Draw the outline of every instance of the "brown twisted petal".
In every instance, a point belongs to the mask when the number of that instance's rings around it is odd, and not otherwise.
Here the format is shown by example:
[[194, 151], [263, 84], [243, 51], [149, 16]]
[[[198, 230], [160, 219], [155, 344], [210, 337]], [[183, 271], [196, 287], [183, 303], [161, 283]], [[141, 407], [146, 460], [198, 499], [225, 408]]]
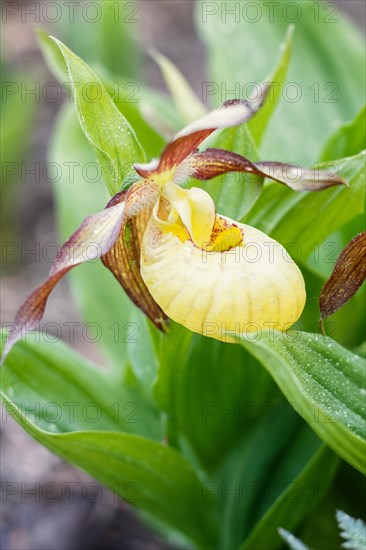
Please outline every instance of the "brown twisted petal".
[[[119, 234], [125, 208], [123, 195], [118, 194], [107, 209], [87, 217], [69, 239], [62, 247], [52, 265], [48, 278], [29, 295], [18, 311], [12, 329], [9, 333], [2, 357], [2, 361], [15, 343], [27, 332], [33, 330], [43, 317], [48, 297], [55, 286], [71, 269], [84, 262], [101, 257], [112, 247]], [[88, 253], [87, 248], [93, 245], [93, 254]]]
[[145, 180], [140, 180], [132, 185], [125, 194], [126, 205], [125, 212], [125, 219], [126, 221], [144, 210], [153, 206], [159, 197], [159, 186], [152, 180], [147, 179]]
[[[159, 173], [169, 170], [177, 166], [189, 155], [212, 133], [216, 130], [238, 125], [248, 121], [253, 117], [263, 104], [266, 98], [269, 88], [268, 86], [261, 86], [257, 98], [253, 101], [249, 102], [237, 99], [225, 102], [222, 107], [211, 112], [188, 125], [176, 134], [173, 139], [165, 148], [161, 156], [160, 162], [156, 170]], [[135, 165], [136, 171], [146, 177], [154, 171], [149, 171], [149, 165]]]
[[321, 320], [331, 315], [348, 302], [360, 287], [366, 278], [366, 230], [352, 239], [343, 250], [338, 258], [330, 278], [326, 282], [321, 291], [319, 301], [321, 316]]
[[[101, 258], [103, 263], [112, 273], [124, 289], [129, 297], [160, 330], [164, 330], [167, 325], [167, 317], [152, 297], [140, 274], [140, 263], [141, 243], [146, 226], [151, 215], [154, 204], [158, 198], [155, 187], [147, 183], [131, 187], [129, 195], [126, 199], [126, 215], [120, 230], [119, 236], [109, 251]], [[139, 206], [143, 209], [132, 217], [127, 216], [128, 212], [135, 211]], [[137, 206], [134, 202], [138, 201]]]
[[296, 165], [284, 163], [267, 161], [253, 163], [256, 169], [256, 173], [284, 184], [296, 191], [319, 191], [337, 185], [347, 185], [344, 179], [329, 171], [316, 169], [308, 169], [300, 167]]
[[207, 149], [207, 151], [194, 153], [182, 164], [182, 170], [186, 169], [187, 174], [201, 180], [208, 180], [222, 174], [230, 172], [244, 172], [256, 174], [282, 183], [296, 191], [316, 191], [337, 185], [347, 185], [343, 179], [328, 171], [305, 169], [292, 164], [268, 161], [258, 162], [252, 162], [238, 154], [228, 151], [220, 149]]
[[189, 174], [200, 180], [205, 181], [229, 172], [256, 172], [255, 166], [247, 159], [235, 153], [226, 150], [210, 148], [202, 152], [193, 153], [182, 165], [182, 170], [187, 169]]
[[158, 159], [154, 159], [147, 163], [144, 164], [136, 163], [132, 166], [135, 170], [141, 177], [146, 178], [150, 175], [158, 168], [159, 164], [159, 160]]

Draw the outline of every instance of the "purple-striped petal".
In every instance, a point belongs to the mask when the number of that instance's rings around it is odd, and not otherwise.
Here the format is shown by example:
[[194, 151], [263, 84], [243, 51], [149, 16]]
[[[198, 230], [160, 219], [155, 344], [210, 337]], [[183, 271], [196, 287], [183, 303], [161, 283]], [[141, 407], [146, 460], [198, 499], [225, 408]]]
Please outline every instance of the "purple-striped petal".
[[112, 273], [124, 289], [126, 293], [135, 304], [161, 331], [167, 327], [167, 317], [152, 297], [140, 273], [140, 259], [142, 238], [154, 205], [158, 197], [157, 187], [146, 182], [131, 188], [126, 199], [126, 215], [122, 224], [118, 238], [108, 252], [101, 258], [103, 263]]
[[342, 178], [331, 172], [323, 170], [315, 170], [303, 168], [293, 164], [268, 161], [258, 162], [252, 162], [238, 154], [228, 151], [220, 149], [207, 149], [206, 151], [194, 153], [182, 163], [177, 176], [180, 177], [180, 172], [184, 172], [186, 177], [192, 176], [200, 180], [208, 180], [225, 173], [232, 172], [244, 172], [256, 174], [282, 183], [294, 190], [299, 191], [318, 191], [336, 185], [346, 185], [346, 183]]
[[[269, 87], [264, 85], [260, 89], [255, 100], [250, 101], [240, 100], [230, 100], [224, 103], [221, 108], [214, 110], [188, 125], [176, 134], [173, 139], [166, 147], [162, 153], [158, 167], [149, 170], [149, 165], [142, 167], [142, 175], [146, 177], [155, 171], [159, 173], [169, 170], [177, 166], [187, 157], [212, 133], [216, 130], [238, 125], [247, 122], [253, 117], [263, 104], [267, 95]], [[140, 168], [138, 165], [136, 170], [140, 173]]]
[[50, 273], [46, 280], [33, 291], [26, 299], [18, 311], [12, 328], [9, 332], [8, 338], [4, 348], [2, 360], [6, 357], [13, 345], [27, 332], [33, 330], [43, 317], [48, 297], [55, 286], [72, 268], [87, 261], [98, 258], [106, 254], [111, 248], [119, 235], [125, 208], [125, 202], [119, 193], [113, 200], [113, 204], [101, 212], [88, 216], [79, 227], [62, 247], [51, 267]]
[[331, 275], [322, 288], [319, 299], [321, 317], [321, 321], [334, 313], [351, 299], [366, 279], [366, 230], [352, 239], [342, 251], [337, 260]]
[[338, 176], [334, 173], [326, 170], [314, 169], [306, 169], [294, 164], [266, 161], [253, 163], [256, 173], [284, 184], [296, 191], [319, 191], [337, 185], [347, 185], [344, 179]]

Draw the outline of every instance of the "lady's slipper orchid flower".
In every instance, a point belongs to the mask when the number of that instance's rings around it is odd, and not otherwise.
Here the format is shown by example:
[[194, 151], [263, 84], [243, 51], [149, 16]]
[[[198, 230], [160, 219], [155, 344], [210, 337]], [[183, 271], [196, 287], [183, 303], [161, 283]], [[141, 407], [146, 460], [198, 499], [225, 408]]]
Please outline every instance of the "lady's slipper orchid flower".
[[[201, 180], [207, 180], [228, 172], [247, 172], [264, 176], [285, 184], [296, 190], [318, 190], [345, 182], [330, 173], [298, 168], [292, 165], [275, 162], [251, 162], [238, 154], [214, 148], [199, 153], [197, 147], [215, 130], [245, 123], [256, 113], [265, 100], [267, 88], [263, 87], [259, 98], [252, 102], [237, 100], [225, 102], [220, 109], [215, 110], [190, 124], [177, 134], [164, 150], [160, 159], [145, 165], [134, 165], [135, 170], [141, 178], [128, 189], [115, 195], [102, 212], [88, 216], [61, 249], [51, 268], [48, 278], [30, 294], [18, 311], [4, 351], [4, 357], [26, 331], [33, 330], [42, 318], [49, 294], [62, 277], [74, 267], [90, 259], [84, 257], [83, 252], [89, 243], [96, 245], [95, 259], [99, 257], [120, 283], [131, 299], [151, 320], [158, 328], [163, 330], [169, 317], [194, 331], [226, 341], [226, 333], [247, 331], [272, 327], [279, 330], [285, 330], [298, 319], [304, 307], [306, 295], [304, 281], [300, 271], [281, 246], [257, 229], [234, 221], [216, 213], [214, 203], [209, 194], [199, 188], [184, 189], [179, 186], [191, 176]], [[255, 258], [249, 251], [251, 246], [256, 252]]]

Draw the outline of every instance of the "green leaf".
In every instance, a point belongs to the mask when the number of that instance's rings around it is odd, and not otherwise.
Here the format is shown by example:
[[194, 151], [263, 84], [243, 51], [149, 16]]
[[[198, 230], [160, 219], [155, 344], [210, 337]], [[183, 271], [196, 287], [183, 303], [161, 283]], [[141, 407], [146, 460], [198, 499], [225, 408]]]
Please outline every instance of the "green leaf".
[[[71, 283], [73, 294], [83, 314], [85, 322], [97, 324], [99, 337], [98, 342], [106, 356], [116, 366], [116, 374], [121, 373], [129, 356], [133, 358], [142, 345], [149, 353], [149, 341], [145, 335], [144, 326], [146, 322], [145, 318], [127, 296], [119, 284], [100, 261], [92, 261], [80, 266], [69, 274], [67, 278]], [[72, 106], [68, 105], [61, 111], [57, 121], [54, 136], [49, 153], [49, 161], [60, 167], [59, 178], [55, 183], [54, 189], [60, 238], [65, 241], [88, 214], [102, 210], [108, 201], [108, 195], [101, 178], [101, 172], [88, 143], [82, 132]]]
[[182, 117], [183, 122], [188, 123], [193, 121], [201, 117], [207, 113], [207, 110], [184, 77], [173, 63], [165, 56], [155, 50], [151, 50], [151, 55], [158, 64], [162, 72], [167, 86], [174, 101], [175, 106]]
[[[148, 98], [153, 101], [160, 102], [162, 98], [159, 94], [142, 85], [138, 82], [123, 78], [107, 71], [103, 66], [102, 70], [106, 75], [101, 79], [107, 91], [119, 110], [129, 123], [139, 137], [142, 145], [148, 157], [152, 157], [158, 155], [165, 142], [162, 137], [149, 126], [140, 112], [139, 105], [143, 103]], [[64, 84], [67, 82], [68, 78], [67, 68], [65, 60], [59, 48], [53, 39], [42, 29], [37, 29], [38, 41], [45, 60], [51, 71], [60, 82]]]
[[195, 335], [180, 325], [172, 323], [168, 335], [163, 336], [159, 354], [160, 364], [154, 387], [154, 395], [159, 405], [167, 414], [168, 424], [167, 428], [168, 440], [176, 446], [187, 450], [187, 446], [198, 461], [210, 470], [216, 467], [244, 434], [254, 429], [254, 422], [247, 422], [247, 416], [241, 412], [252, 409], [250, 403], [259, 403], [273, 392], [274, 385], [271, 379], [250, 354], [238, 346], [226, 345], [214, 340]]
[[[139, 436], [108, 431], [104, 432], [77, 432], [57, 435], [42, 431], [28, 421], [26, 425], [27, 432], [44, 445], [64, 459], [85, 470], [124, 499], [150, 515], [156, 520], [178, 531], [204, 548], [214, 542], [214, 525], [208, 509], [202, 505], [200, 482], [187, 461], [177, 452], [166, 446]], [[18, 412], [14, 408], [14, 416]]]
[[364, 508], [364, 496], [366, 489], [366, 477], [343, 461], [342, 460], [337, 473], [330, 485], [326, 497], [318, 500], [316, 486], [314, 488], [315, 497], [317, 501], [316, 506], [306, 520], [300, 527], [296, 529], [296, 534], [313, 550], [325, 550], [329, 548], [340, 549], [341, 543], [334, 515], [336, 507], [347, 510], [353, 517], [362, 517]]
[[319, 335], [293, 331], [286, 333], [266, 331], [256, 343], [242, 340], [242, 344], [265, 366], [289, 401], [294, 405], [297, 411], [309, 424], [318, 436], [338, 454], [361, 472], [366, 472], [366, 463], [365, 456], [366, 422], [364, 401], [365, 393], [366, 362], [360, 357], [347, 350], [331, 339]]
[[53, 74], [59, 81], [60, 83], [65, 84], [69, 79], [67, 67], [65, 59], [60, 49], [53, 39], [48, 34], [44, 29], [38, 28], [36, 31], [38, 43], [44, 58], [46, 62], [49, 69]]
[[84, 133], [92, 147], [100, 165], [104, 179], [110, 194], [114, 195], [119, 191], [123, 180], [132, 170], [132, 163], [146, 160], [145, 154], [132, 128], [113, 102], [100, 79], [95, 74], [85, 63], [58, 40], [54, 39], [65, 59], [73, 89], [79, 121]]
[[[296, 478], [317, 451], [319, 447], [319, 440], [300, 416], [294, 412], [290, 404], [278, 394], [276, 390], [263, 399], [250, 401], [244, 410], [253, 411], [254, 421], [249, 417], [243, 430], [243, 437], [225, 461], [217, 476], [224, 488], [237, 488], [240, 498], [222, 498], [220, 513], [223, 525], [223, 537], [221, 541], [223, 548], [237, 548], [250, 534], [261, 519], [274, 504], [283, 491], [290, 490]], [[304, 517], [307, 511], [299, 507], [299, 518]], [[298, 504], [302, 505], [299, 497]]]
[[[170, 444], [180, 449], [196, 464], [202, 465], [210, 474], [204, 489], [204, 498], [209, 500], [210, 492], [219, 497], [218, 512], [221, 519], [221, 536], [218, 547], [230, 549], [237, 547], [275, 500], [272, 491], [262, 491], [263, 487], [285, 488], [307, 464], [319, 446], [319, 440], [302, 419], [296, 415], [289, 404], [279, 397], [279, 392], [266, 371], [240, 346], [227, 345], [192, 334], [182, 326], [171, 323], [169, 334], [162, 337], [158, 375], [154, 389], [154, 395], [160, 406], [167, 414], [167, 438]], [[239, 486], [240, 500], [231, 494], [226, 498], [221, 494]], [[242, 493], [248, 486], [258, 488], [254, 496]], [[299, 512], [300, 519], [306, 512]]]
[[290, 25], [287, 31], [285, 39], [281, 46], [281, 56], [275, 71], [265, 79], [265, 82], [271, 82], [273, 83], [266, 102], [253, 119], [249, 121], [248, 126], [252, 136], [257, 145], [259, 146], [265, 133], [268, 124], [271, 117], [274, 112], [281, 97], [291, 56], [292, 46], [292, 38], [294, 29], [294, 25]]
[[[202, 182], [195, 179], [192, 185], [203, 188], [210, 194], [214, 201], [218, 213], [240, 221], [253, 206], [259, 197], [262, 190], [264, 178], [256, 175], [236, 172], [237, 173], [229, 173], [215, 178], [208, 182]], [[246, 125], [241, 125], [235, 127], [224, 129], [210, 140], [209, 146], [211, 147], [224, 149], [238, 153], [253, 161], [259, 159], [259, 154], [249, 131]]]
[[[107, 90], [120, 111], [134, 129], [145, 152], [147, 157], [149, 158], [158, 157], [165, 144], [165, 140], [148, 124], [141, 112], [140, 106], [144, 104], [144, 102], [149, 100], [158, 104], [160, 109], [160, 103], [163, 99], [161, 95], [137, 82], [119, 78], [115, 75], [108, 75], [103, 80]], [[165, 100], [165, 109], [169, 109], [169, 104]]]
[[355, 155], [362, 151], [366, 148], [366, 104], [359, 112], [353, 120], [339, 127], [330, 138], [324, 148], [321, 157], [322, 162], [336, 159]]
[[298, 0], [286, 5], [282, 2], [262, 0], [254, 4], [226, 0], [216, 3], [202, 0], [196, 3], [196, 26], [201, 38], [208, 48], [210, 72], [208, 79], [210, 90], [214, 88], [212, 95], [216, 105], [233, 96], [233, 90], [245, 96], [254, 89], [249, 83], [260, 83], [273, 70], [274, 56], [290, 22], [296, 24], [292, 58], [281, 100], [268, 128], [261, 148], [262, 158], [266, 158], [309, 165], [318, 159], [319, 150], [338, 125], [354, 117], [364, 102], [365, 92], [365, 56], [364, 41], [360, 31], [349, 22], [333, 2], [305, 2]]
[[[202, 485], [191, 466], [178, 452], [161, 443], [138, 435], [123, 433], [119, 430], [129, 430], [159, 436], [159, 419], [151, 407], [140, 408], [135, 395], [132, 399], [125, 387], [118, 387], [108, 374], [87, 363], [61, 343], [36, 343], [30, 335], [29, 342], [17, 345], [4, 363], [2, 377], [2, 394], [5, 410], [32, 436], [59, 456], [85, 470], [127, 500], [171, 528], [176, 529], [203, 547], [213, 544], [215, 537], [215, 526], [213, 522], [213, 506], [202, 502]], [[94, 420], [99, 412], [100, 420]]]
[[159, 440], [162, 435], [159, 412], [147, 398], [127, 369], [121, 381], [116, 381], [113, 371], [107, 368], [101, 368], [87, 361], [60, 341], [47, 342], [42, 334], [28, 334], [24, 343], [17, 344], [6, 359], [2, 368], [2, 390], [11, 404], [8, 412], [12, 415], [12, 407], [18, 407], [24, 418], [23, 423], [28, 418], [42, 430], [61, 433], [82, 430], [105, 430], [124, 431], [147, 436]]
[[[201, 493], [201, 484], [189, 463], [175, 450], [162, 444], [138, 436], [113, 432], [79, 432], [58, 436], [38, 433], [33, 435], [44, 444], [63, 458], [89, 472], [92, 476], [113, 489], [125, 499], [172, 529], [176, 530], [197, 543], [204, 549], [214, 544], [215, 536], [214, 522], [212, 520], [212, 509], [202, 504]], [[131, 488], [133, 488], [134, 499], [131, 499]]]
[[239, 550], [249, 550], [253, 548], [264, 548], [268, 550], [275, 550], [281, 547], [281, 539], [277, 532], [279, 526], [292, 530], [297, 528], [304, 518], [324, 495], [327, 491], [337, 470], [339, 459], [324, 444], [300, 473], [279, 497], [273, 505], [256, 525], [252, 532]]
[[169, 333], [163, 336], [159, 346], [159, 369], [157, 376], [154, 382], [154, 397], [162, 410], [169, 413], [176, 400], [174, 395], [174, 391], [180, 391], [180, 385], [176, 374], [185, 368], [193, 337], [193, 333], [175, 322], [171, 322], [169, 326]]
[[[158, 155], [165, 142], [162, 137], [149, 126], [140, 112], [139, 107], [147, 97], [158, 102], [162, 99], [157, 93], [143, 86], [139, 82], [130, 80], [108, 73], [102, 80], [107, 91], [119, 110], [140, 138], [141, 144], [149, 158]], [[40, 47], [44, 57], [50, 69], [56, 77], [61, 83], [65, 83], [68, 78], [67, 67], [63, 55], [53, 39], [42, 29], [37, 30]]]
[[[297, 260], [304, 262], [318, 244], [330, 234], [364, 211], [365, 183], [365, 172], [364, 168], [365, 156], [364, 152], [354, 156], [329, 163], [318, 164], [315, 168], [324, 169], [331, 169], [346, 180], [350, 187], [340, 186], [317, 192], [295, 192], [275, 183], [267, 185], [253, 208], [245, 219], [245, 223], [253, 226], [261, 230], [285, 246], [289, 245], [296, 248], [291, 250]], [[343, 206], [347, 203], [347, 209]]]

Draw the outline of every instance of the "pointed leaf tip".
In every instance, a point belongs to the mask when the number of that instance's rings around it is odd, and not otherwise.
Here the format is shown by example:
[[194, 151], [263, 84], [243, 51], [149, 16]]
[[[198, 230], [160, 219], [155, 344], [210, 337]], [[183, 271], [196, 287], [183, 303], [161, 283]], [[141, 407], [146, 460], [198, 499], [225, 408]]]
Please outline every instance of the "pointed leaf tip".
[[283, 184], [296, 191], [319, 191], [337, 185], [344, 185], [345, 181], [341, 178], [327, 171], [306, 169], [300, 167], [296, 165], [270, 161], [252, 162], [240, 155], [226, 150], [210, 148], [203, 152], [194, 153], [185, 161], [187, 169], [195, 178], [202, 180], [207, 180], [222, 174], [230, 172], [245, 172], [271, 179]]
[[178, 112], [180, 113], [185, 123], [189, 123], [206, 114], [207, 109], [200, 99], [197, 96], [188, 82], [175, 65], [169, 59], [154, 48], [150, 48], [148, 52], [160, 68], [167, 86], [173, 99]]
[[65, 61], [75, 100], [76, 109], [80, 125], [86, 137], [93, 149], [102, 172], [103, 178], [109, 191], [112, 196], [118, 192], [124, 178], [132, 172], [132, 163], [137, 162], [145, 162], [146, 156], [134, 130], [115, 103], [101, 80], [87, 64], [56, 38], [50, 37], [57, 45]]

